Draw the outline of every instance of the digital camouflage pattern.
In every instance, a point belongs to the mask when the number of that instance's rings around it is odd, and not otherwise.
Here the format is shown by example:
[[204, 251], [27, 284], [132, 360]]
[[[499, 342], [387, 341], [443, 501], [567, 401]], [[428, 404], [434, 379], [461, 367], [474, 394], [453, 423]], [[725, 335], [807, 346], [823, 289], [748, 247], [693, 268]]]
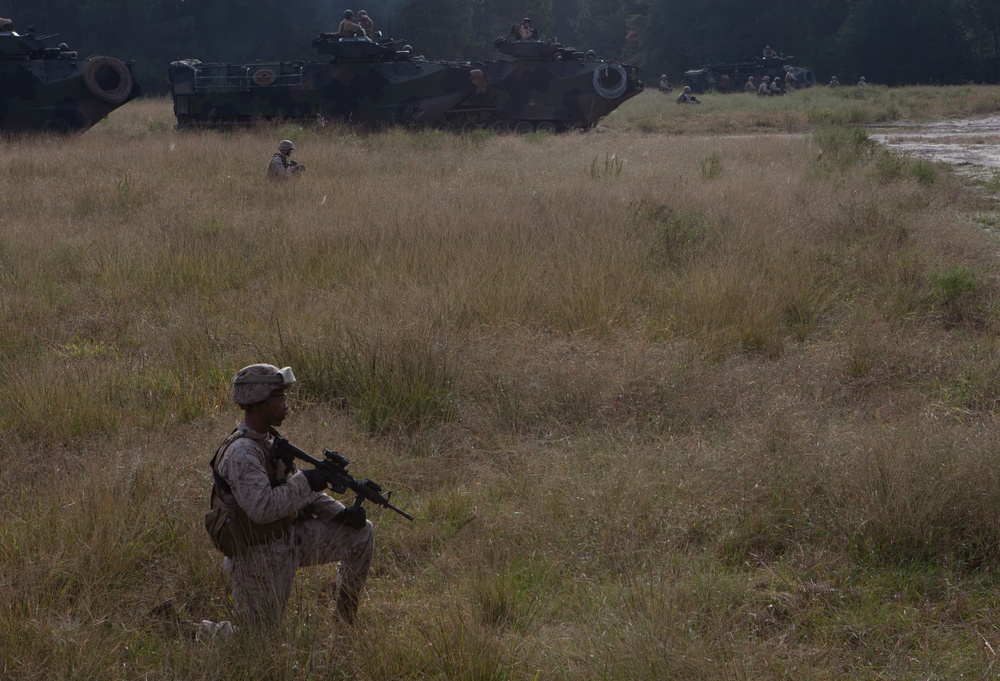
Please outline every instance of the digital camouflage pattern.
[[331, 59], [327, 62], [280, 62], [236, 64], [205, 64], [193, 59], [172, 62], [169, 72], [178, 126], [249, 123], [257, 119], [336, 119], [373, 127], [397, 124], [453, 129], [492, 128], [498, 131], [563, 130], [592, 127], [599, 119], [644, 89], [636, 68], [537, 40], [497, 40], [496, 47], [511, 59], [481, 62], [432, 62], [413, 55], [409, 47], [397, 48], [402, 41], [373, 42], [362, 38], [339, 38], [334, 34], [322, 34], [313, 40], [314, 49]]
[[[785, 78], [785, 66], [796, 57], [779, 55], [773, 57], [746, 58], [739, 62], [707, 64], [700, 68], [686, 71], [683, 76], [684, 83], [692, 88], [694, 92], [703, 93], [707, 91], [734, 92], [742, 92], [749, 76], [753, 76], [756, 83], [760, 83], [765, 76], [772, 80], [776, 77]], [[795, 76], [795, 89], [810, 87], [816, 84], [816, 76], [810, 67], [793, 66], [792, 70]]]
[[132, 64], [110, 57], [96, 55], [80, 61], [76, 51], [69, 50], [66, 46], [46, 47], [44, 41], [55, 36], [36, 37], [32, 34], [20, 35], [8, 25], [0, 30], [0, 131], [9, 132], [35, 131], [84, 132], [110, 113], [140, 95], [140, 89], [132, 74]]
[[372, 562], [374, 527], [369, 521], [360, 531], [331, 521], [344, 508], [343, 504], [323, 492], [312, 492], [304, 475], [281, 461], [276, 462], [274, 470], [269, 474], [268, 453], [271, 442], [268, 436], [254, 431], [240, 421], [216, 465], [217, 472], [231, 487], [232, 495], [220, 490], [222, 503], [239, 505], [253, 523], [264, 525], [285, 519], [290, 520], [280, 537], [272, 541], [250, 547], [240, 556], [224, 558], [224, 567], [232, 582], [234, 602], [241, 620], [256, 623], [275, 623], [281, 619], [290, 596], [297, 568], [339, 561], [337, 585], [331, 585], [331, 591], [339, 591], [338, 598], [356, 599], [364, 587]]

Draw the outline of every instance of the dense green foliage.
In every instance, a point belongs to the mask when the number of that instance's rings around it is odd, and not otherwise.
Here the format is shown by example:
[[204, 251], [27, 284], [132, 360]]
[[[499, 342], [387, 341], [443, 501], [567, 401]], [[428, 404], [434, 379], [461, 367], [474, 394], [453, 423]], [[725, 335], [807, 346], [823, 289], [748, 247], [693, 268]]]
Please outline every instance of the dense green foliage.
[[[993, 0], [760, 0], [748, 3], [742, 0], [375, 0], [352, 9], [368, 9], [385, 35], [404, 38], [430, 59], [480, 59], [491, 57], [492, 40], [528, 15], [542, 35], [615, 59], [627, 59], [651, 74], [665, 71], [676, 79], [685, 70], [707, 60], [725, 61], [758, 55], [765, 43], [815, 69], [822, 80], [835, 73], [846, 83], [866, 74], [869, 81], [888, 84], [1000, 82], [1000, 4]], [[103, 52], [135, 60], [139, 79], [147, 93], [164, 93], [166, 64], [177, 58], [197, 58], [205, 60], [313, 59], [308, 41], [320, 32], [335, 30], [345, 7], [316, 0], [215, 0], [208, 2], [181, 0], [0, 0], [0, 15], [14, 18], [22, 31], [32, 24], [42, 33], [59, 33], [61, 39], [87, 53]]]

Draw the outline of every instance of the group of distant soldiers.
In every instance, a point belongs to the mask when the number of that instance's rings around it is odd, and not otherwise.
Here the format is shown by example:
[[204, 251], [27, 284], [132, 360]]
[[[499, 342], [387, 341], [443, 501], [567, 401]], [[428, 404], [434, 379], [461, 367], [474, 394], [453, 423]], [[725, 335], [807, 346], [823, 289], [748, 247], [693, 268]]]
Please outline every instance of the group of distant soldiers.
[[[749, 75], [743, 90], [748, 93], [755, 94], [759, 97], [780, 96], [796, 89], [798, 80], [793, 67], [789, 65], [783, 65], [784, 73], [772, 78], [766, 75], [761, 77], [758, 82], [754, 75]], [[691, 92], [691, 88], [686, 85], [676, 99], [677, 104], [698, 104], [702, 103]], [[672, 91], [672, 87], [666, 74], [660, 76], [659, 90], [664, 93]], [[777, 52], [767, 45], [763, 51], [763, 58], [775, 58], [780, 56]], [[835, 88], [840, 86], [837, 76], [833, 76], [827, 85], [828, 88]], [[862, 75], [856, 85], [860, 86], [867, 86], [866, 78]], [[728, 81], [728, 76], [723, 76], [724, 81]]]
[[[828, 83], [826, 87], [831, 88], [838, 88], [841, 84], [838, 80], [837, 76], [833, 75]], [[865, 76], [861, 76], [858, 81], [856, 85], [860, 87], [866, 86], [867, 84]]]
[[338, 27], [338, 31], [334, 34], [336, 37], [345, 38], [365, 37], [370, 40], [374, 40], [374, 23], [365, 9], [358, 12], [356, 22], [354, 12], [348, 8], [343, 14], [343, 19]]
[[744, 86], [744, 90], [749, 93], [756, 93], [758, 97], [771, 96], [780, 96], [796, 88], [797, 82], [793, 67], [789, 65], [784, 65], [784, 77], [777, 75], [773, 79], [766, 75], [761, 78], [759, 83], [756, 82], [754, 76], [749, 76], [747, 81]]

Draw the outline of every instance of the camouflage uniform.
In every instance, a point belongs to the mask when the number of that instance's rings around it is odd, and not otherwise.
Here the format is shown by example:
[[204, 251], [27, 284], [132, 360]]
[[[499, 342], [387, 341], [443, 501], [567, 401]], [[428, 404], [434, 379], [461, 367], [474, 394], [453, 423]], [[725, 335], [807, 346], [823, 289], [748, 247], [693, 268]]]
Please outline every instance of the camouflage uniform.
[[374, 40], [374, 26], [373, 21], [367, 13], [366, 11], [362, 10], [358, 16], [358, 24], [365, 32], [367, 37]]
[[796, 89], [797, 85], [797, 79], [791, 66], [785, 66], [785, 81], [787, 90], [792, 90]]
[[679, 104], [687, 104], [691, 103], [696, 104], [700, 104], [700, 102], [691, 92], [690, 86], [685, 86], [675, 101]]
[[362, 31], [362, 26], [346, 18], [340, 23], [337, 33], [338, 36], [342, 38], [350, 38], [358, 36], [358, 31]]
[[296, 175], [302, 171], [302, 167], [296, 162], [291, 161], [289, 152], [294, 151], [294, 144], [289, 140], [283, 140], [279, 143], [278, 150], [274, 155], [268, 167], [267, 173], [267, 177], [272, 180], [278, 180], [290, 178]]
[[338, 598], [356, 599], [366, 583], [373, 555], [373, 525], [368, 520], [359, 531], [330, 521], [345, 508], [343, 504], [324, 493], [311, 491], [305, 475], [279, 461], [270, 468], [268, 458], [271, 436], [255, 432], [241, 421], [227, 440], [216, 466], [216, 471], [229, 485], [231, 493], [219, 490], [224, 504], [238, 504], [254, 524], [263, 525], [284, 519], [288, 522], [280, 537], [269, 542], [249, 547], [245, 553], [224, 559], [224, 568], [232, 580], [233, 596], [239, 617], [253, 623], [275, 623], [281, 619], [290, 596], [295, 573], [301, 567], [340, 561], [337, 580]]
[[269, 179], [280, 179], [289, 178], [295, 175], [297, 170], [296, 166], [292, 166], [286, 157], [281, 152], [276, 152], [273, 157], [269, 165], [267, 174]]

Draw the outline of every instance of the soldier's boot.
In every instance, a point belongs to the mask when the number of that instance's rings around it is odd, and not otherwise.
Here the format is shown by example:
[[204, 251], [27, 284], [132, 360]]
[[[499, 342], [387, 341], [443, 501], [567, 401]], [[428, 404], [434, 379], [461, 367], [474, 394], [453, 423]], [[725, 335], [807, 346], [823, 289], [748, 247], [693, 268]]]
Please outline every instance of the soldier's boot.
[[336, 603], [336, 611], [341, 620], [348, 624], [352, 625], [356, 623], [359, 600], [359, 594], [356, 590], [347, 588], [341, 587], [338, 593]]

